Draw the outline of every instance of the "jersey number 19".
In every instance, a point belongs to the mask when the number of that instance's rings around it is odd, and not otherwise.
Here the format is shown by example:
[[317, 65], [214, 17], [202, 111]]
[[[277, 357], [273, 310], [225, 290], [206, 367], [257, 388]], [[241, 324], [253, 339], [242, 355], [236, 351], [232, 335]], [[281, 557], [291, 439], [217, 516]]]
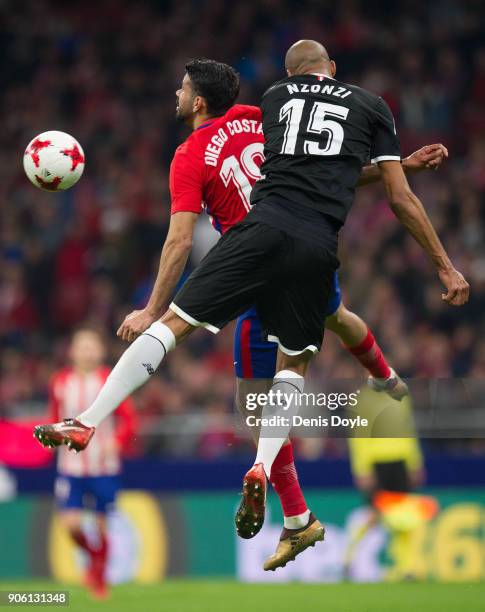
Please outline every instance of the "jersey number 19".
[[249, 211], [251, 207], [250, 198], [252, 187], [250, 180], [257, 181], [261, 176], [260, 168], [254, 159], [258, 157], [264, 162], [264, 145], [258, 141], [245, 147], [242, 152], [239, 159], [234, 155], [226, 158], [222, 164], [220, 172], [220, 176], [226, 188], [233, 182], [237, 190], [246, 210]]

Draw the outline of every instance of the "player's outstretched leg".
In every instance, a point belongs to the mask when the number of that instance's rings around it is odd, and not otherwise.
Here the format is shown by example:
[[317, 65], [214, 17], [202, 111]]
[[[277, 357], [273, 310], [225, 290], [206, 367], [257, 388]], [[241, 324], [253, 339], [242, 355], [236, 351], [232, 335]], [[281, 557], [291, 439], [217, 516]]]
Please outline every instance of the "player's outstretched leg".
[[167, 353], [175, 347], [176, 343], [196, 329], [169, 309], [161, 320], [154, 323], [130, 345], [116, 364], [92, 405], [75, 419], [68, 419], [61, 423], [35, 426], [34, 435], [44, 447], [58, 446], [64, 444], [76, 451], [81, 451], [86, 447], [94, 434], [95, 428], [127, 398], [134, 391], [146, 382], [154, 373]]
[[408, 394], [408, 386], [388, 364], [372, 333], [363, 320], [354, 313], [346, 309], [341, 302], [336, 312], [326, 318], [325, 327], [338, 335], [347, 349], [369, 372], [368, 385], [376, 391], [384, 391], [392, 398], [399, 401]]

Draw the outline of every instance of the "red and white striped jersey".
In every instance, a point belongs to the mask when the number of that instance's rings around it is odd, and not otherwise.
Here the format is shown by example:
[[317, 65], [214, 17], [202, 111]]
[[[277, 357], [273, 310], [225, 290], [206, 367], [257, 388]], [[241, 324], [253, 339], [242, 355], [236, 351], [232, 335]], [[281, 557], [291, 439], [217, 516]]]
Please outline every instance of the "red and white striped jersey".
[[[121, 459], [119, 450], [133, 435], [135, 431], [135, 410], [133, 401], [129, 397], [109, 416], [96, 428], [96, 434], [84, 451], [78, 454], [71, 452], [64, 446], [58, 449], [58, 472], [64, 475], [81, 477], [113, 475], [118, 474], [121, 470]], [[106, 367], [101, 367], [91, 373], [82, 375], [69, 368], [62, 369], [53, 376], [50, 383], [49, 404], [49, 418], [53, 423], [66, 418], [75, 417], [87, 408], [94, 400], [108, 377], [110, 370]]]

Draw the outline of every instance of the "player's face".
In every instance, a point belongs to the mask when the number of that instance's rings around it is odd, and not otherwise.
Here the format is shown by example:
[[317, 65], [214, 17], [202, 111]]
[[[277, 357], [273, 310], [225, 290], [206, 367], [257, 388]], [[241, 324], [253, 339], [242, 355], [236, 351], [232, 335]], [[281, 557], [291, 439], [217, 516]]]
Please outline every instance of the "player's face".
[[101, 365], [105, 357], [105, 349], [103, 343], [100, 338], [95, 332], [87, 331], [80, 331], [73, 336], [70, 348], [70, 356], [73, 366], [84, 371], [90, 371], [94, 370]]
[[184, 121], [192, 117], [194, 110], [194, 103], [195, 95], [193, 91], [189, 76], [186, 74], [183, 79], [181, 87], [176, 92], [177, 101], [176, 114], [177, 119]]

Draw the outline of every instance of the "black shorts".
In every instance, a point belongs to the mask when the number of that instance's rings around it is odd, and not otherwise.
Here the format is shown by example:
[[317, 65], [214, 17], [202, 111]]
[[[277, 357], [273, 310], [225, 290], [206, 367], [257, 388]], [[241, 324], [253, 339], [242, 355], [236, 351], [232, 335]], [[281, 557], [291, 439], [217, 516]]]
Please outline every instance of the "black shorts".
[[315, 242], [306, 241], [291, 235], [284, 231], [248, 217], [228, 231], [195, 269], [174, 299], [169, 308], [193, 326], [203, 326], [215, 333], [250, 307], [255, 306], [262, 323], [263, 330], [268, 339], [277, 342], [282, 350], [288, 354], [298, 354], [306, 350], [317, 352], [321, 346], [328, 303], [333, 285], [334, 273], [338, 266], [338, 261], [335, 255]]
[[375, 487], [369, 492], [365, 496], [368, 503], [372, 504], [373, 497], [380, 491], [388, 491], [402, 493], [406, 493], [411, 491], [411, 486], [407, 466], [405, 460], [397, 460], [386, 462], [377, 462], [373, 464], [373, 470], [375, 478]]
[[381, 462], [376, 462], [373, 466], [376, 479], [376, 490], [382, 490], [396, 492], [410, 492], [410, 485], [408, 472], [405, 460], [395, 460], [397, 461]]

